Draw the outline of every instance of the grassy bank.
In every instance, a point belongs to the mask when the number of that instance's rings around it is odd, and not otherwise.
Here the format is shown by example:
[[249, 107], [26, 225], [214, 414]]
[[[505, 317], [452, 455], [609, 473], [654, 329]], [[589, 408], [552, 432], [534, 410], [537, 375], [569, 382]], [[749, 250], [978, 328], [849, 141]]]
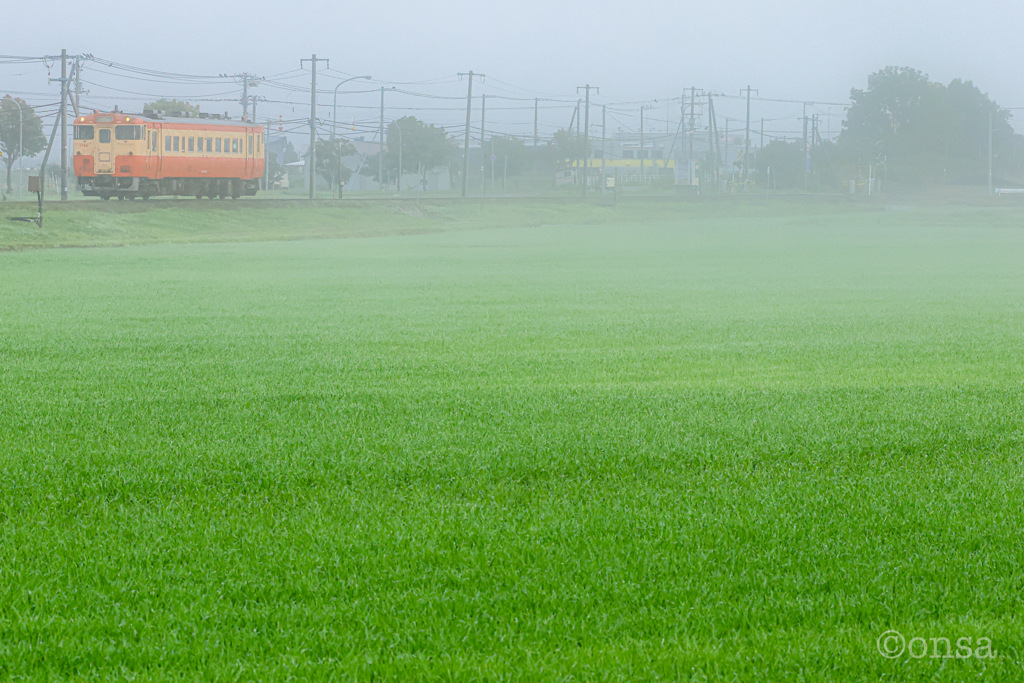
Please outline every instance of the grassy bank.
[[728, 225], [735, 222], [757, 221], [759, 225], [820, 224], [857, 226], [883, 223], [933, 225], [1014, 225], [1020, 212], [1014, 203], [988, 202], [973, 206], [948, 206], [926, 199], [909, 199], [898, 203], [838, 197], [767, 197], [750, 196], [689, 201], [676, 197], [623, 198], [619, 203], [610, 198], [591, 198], [585, 201], [564, 197], [532, 200], [498, 199], [460, 201], [382, 201], [358, 200], [305, 202], [252, 200], [232, 201], [77, 202], [45, 204], [42, 230], [33, 223], [9, 221], [11, 216], [35, 216], [35, 204], [0, 203], [0, 250], [64, 247], [130, 246], [175, 243], [209, 243], [351, 238], [497, 228], [533, 227], [551, 225], [619, 225], [713, 221]]

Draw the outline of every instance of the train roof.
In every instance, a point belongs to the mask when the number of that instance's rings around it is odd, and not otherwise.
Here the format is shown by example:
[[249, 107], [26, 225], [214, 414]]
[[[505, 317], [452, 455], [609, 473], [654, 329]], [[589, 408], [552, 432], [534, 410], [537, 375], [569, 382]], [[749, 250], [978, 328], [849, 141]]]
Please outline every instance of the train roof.
[[238, 127], [263, 127], [256, 122], [229, 119], [224, 115], [200, 113], [196, 115], [186, 115], [179, 112], [168, 113], [150, 110], [144, 110], [141, 115], [118, 111], [110, 112], [103, 112], [95, 111], [91, 114], [77, 117], [76, 123], [113, 123], [117, 124], [136, 123], [163, 123], [211, 126]]

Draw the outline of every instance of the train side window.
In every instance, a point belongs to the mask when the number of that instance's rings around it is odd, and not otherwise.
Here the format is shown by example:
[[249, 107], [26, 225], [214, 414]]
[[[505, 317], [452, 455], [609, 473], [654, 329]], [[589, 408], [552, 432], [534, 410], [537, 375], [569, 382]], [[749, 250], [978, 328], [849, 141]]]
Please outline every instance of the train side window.
[[213, 142], [212, 138], [206, 138], [206, 152], [208, 153], [212, 153], [213, 149]]
[[164, 137], [165, 147], [165, 151], [170, 153], [171, 149], [171, 137], [165, 135]]
[[156, 131], [150, 133], [151, 144], [151, 148], [153, 152], [158, 151]]
[[248, 153], [251, 157], [252, 156], [254, 152], [254, 148], [253, 137], [254, 136], [250, 135], [248, 137]]
[[220, 138], [217, 138], [216, 141], [215, 149], [216, 153], [221, 153], [222, 142]]
[[193, 137], [189, 137], [188, 140], [188, 151], [193, 153], [194, 149], [194, 144], [195, 138]]
[[223, 141], [223, 149], [225, 154], [228, 154], [230, 149], [230, 145], [229, 140], [228, 138], [224, 138]]
[[239, 146], [238, 142], [239, 142], [237, 138], [233, 138], [232, 141], [232, 153], [236, 155], [239, 151]]
[[174, 136], [173, 139], [173, 151], [178, 153], [179, 149], [179, 136]]

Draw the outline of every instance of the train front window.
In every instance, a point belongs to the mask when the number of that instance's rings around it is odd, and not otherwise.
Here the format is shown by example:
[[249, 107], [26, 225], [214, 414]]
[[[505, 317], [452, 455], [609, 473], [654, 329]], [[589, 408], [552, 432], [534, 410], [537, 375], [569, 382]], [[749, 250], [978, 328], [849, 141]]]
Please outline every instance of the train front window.
[[94, 139], [95, 131], [93, 126], [89, 125], [76, 125], [74, 132], [74, 140], [90, 140]]
[[101, 128], [99, 131], [99, 142], [106, 144], [111, 142], [111, 130], [108, 128]]
[[117, 125], [115, 128], [115, 138], [118, 140], [139, 140], [143, 139], [142, 136], [141, 126], [131, 125]]

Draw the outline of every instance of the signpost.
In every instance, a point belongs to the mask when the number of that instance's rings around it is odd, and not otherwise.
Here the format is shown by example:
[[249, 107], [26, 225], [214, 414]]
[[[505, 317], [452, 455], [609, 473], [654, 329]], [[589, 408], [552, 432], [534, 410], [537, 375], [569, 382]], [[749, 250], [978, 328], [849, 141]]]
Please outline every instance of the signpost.
[[27, 222], [35, 223], [40, 229], [42, 226], [42, 185], [40, 176], [30, 176], [28, 180], [28, 191], [37, 193], [37, 215], [34, 217], [10, 217], [10, 221]]

